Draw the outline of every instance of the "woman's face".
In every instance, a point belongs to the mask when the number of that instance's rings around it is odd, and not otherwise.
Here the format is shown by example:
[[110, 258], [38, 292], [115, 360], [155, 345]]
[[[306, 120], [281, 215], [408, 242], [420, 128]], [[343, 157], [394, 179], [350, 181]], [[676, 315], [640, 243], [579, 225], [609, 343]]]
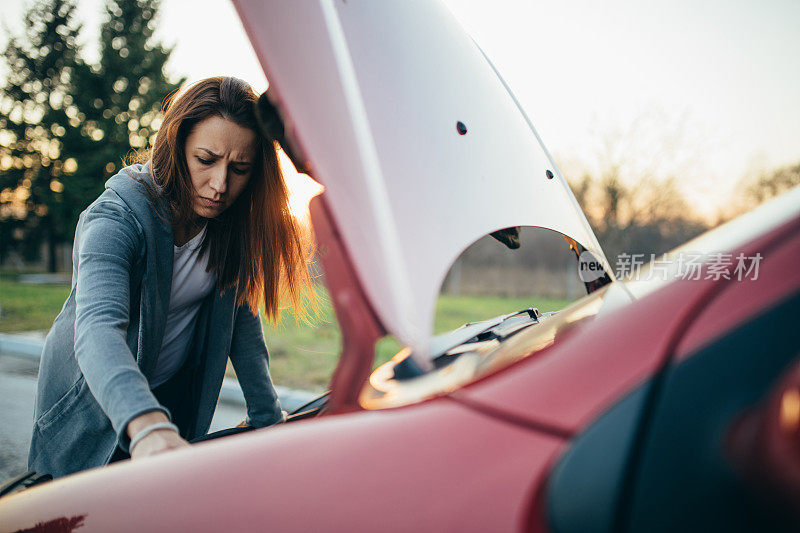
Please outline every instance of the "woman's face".
[[194, 190], [193, 209], [196, 214], [205, 218], [214, 218], [220, 214], [235, 201], [244, 189], [250, 179], [256, 154], [256, 134], [251, 130], [219, 116], [212, 116], [198, 123], [187, 137], [185, 149], [187, 165]]

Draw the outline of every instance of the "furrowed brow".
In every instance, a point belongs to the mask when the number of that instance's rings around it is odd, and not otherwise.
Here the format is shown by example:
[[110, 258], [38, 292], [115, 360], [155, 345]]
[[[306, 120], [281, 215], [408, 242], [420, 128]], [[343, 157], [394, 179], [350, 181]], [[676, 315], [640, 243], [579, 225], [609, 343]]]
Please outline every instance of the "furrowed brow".
[[[236, 161], [231, 161], [232, 164], [243, 166], [251, 166], [253, 161], [245, 160], [238, 160]], [[217, 158], [222, 157], [218, 154], [217, 154], [211, 150], [204, 147], [198, 147], [198, 149], [202, 150], [209, 154], [212, 157]]]
[[211, 156], [216, 158], [220, 157], [219, 155], [208, 149], [203, 147], [198, 147], [199, 149], [204, 151], [208, 153]]

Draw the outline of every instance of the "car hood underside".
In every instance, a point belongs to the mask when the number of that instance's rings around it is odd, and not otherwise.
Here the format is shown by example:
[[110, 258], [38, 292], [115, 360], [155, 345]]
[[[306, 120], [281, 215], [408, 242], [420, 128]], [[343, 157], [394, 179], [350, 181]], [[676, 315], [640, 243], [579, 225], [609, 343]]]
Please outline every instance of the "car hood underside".
[[470, 244], [486, 234], [510, 227], [535, 226], [551, 229], [572, 238], [601, 262], [609, 274], [611, 270], [578, 204], [533, 127], [497, 71], [446, 8], [436, 1], [410, 2], [333, 1], [265, 2], [258, 0], [235, 0], [234, 2], [269, 81], [267, 96], [281, 118], [286, 147], [299, 169], [307, 171], [325, 186], [323, 197], [364, 292], [385, 330], [420, 353], [427, 353], [438, 292], [451, 264]]

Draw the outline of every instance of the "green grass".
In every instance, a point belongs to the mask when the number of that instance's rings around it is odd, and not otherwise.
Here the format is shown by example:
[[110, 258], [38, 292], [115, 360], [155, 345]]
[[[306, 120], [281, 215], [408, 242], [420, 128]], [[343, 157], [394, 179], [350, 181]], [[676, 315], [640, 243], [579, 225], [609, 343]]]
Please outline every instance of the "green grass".
[[70, 291], [70, 286], [65, 284], [47, 285], [35, 285], [18, 283], [14, 275], [0, 275], [0, 332], [14, 332], [40, 330], [48, 330], [64, 303]]
[[[274, 382], [285, 386], [320, 391], [326, 388], [339, 356], [341, 336], [325, 290], [321, 290], [319, 297], [319, 316], [313, 325], [296, 323], [291, 312], [285, 312], [279, 325], [263, 325], [270, 354], [270, 367]], [[0, 332], [48, 330], [69, 293], [69, 285], [31, 285], [18, 283], [13, 276], [0, 274], [0, 304], [2, 311], [0, 318]], [[434, 328], [435, 334], [451, 330], [465, 323], [484, 319], [534, 306], [543, 312], [560, 309], [569, 304], [568, 300], [535, 297], [519, 298], [444, 295], [439, 298]], [[379, 342], [376, 351], [376, 365], [388, 360], [402, 347], [393, 337], [386, 337]]]
[[569, 304], [571, 300], [541, 297], [515, 297], [467, 296], [459, 296], [441, 295], [438, 301], [434, 326], [435, 334], [451, 330], [469, 322], [474, 322], [524, 309], [530, 307], [537, 307], [542, 312], [556, 311], [565, 307]]

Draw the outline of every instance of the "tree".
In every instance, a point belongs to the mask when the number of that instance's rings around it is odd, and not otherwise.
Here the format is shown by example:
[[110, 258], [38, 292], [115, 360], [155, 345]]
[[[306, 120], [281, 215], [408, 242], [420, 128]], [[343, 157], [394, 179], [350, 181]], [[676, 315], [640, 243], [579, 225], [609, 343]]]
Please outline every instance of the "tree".
[[668, 251], [707, 229], [707, 225], [694, 214], [673, 179], [660, 180], [644, 177], [632, 185], [626, 184], [611, 170], [595, 179], [586, 173], [572, 188], [613, 267], [616, 257], [621, 253], [642, 254], [649, 260], [650, 254], [660, 254]]
[[106, 179], [120, 168], [128, 155], [147, 146], [160, 124], [161, 102], [182, 83], [183, 79], [173, 82], [165, 75], [164, 68], [171, 51], [153, 40], [160, 0], [106, 0], [106, 16], [101, 28], [98, 63], [90, 65], [83, 61], [76, 42], [80, 26], [74, 22], [75, 0], [39, 0], [28, 10], [23, 36], [10, 40], [4, 56], [11, 70], [0, 103], [0, 260], [13, 243], [26, 248], [28, 257], [35, 258], [41, 240], [48, 243], [48, 265], [50, 270], [58, 269], [56, 245], [71, 240], [79, 213], [101, 193]]
[[64, 240], [71, 207], [65, 184], [76, 169], [76, 159], [69, 154], [80, 154], [86, 147], [79, 130], [80, 125], [72, 99], [75, 73], [82, 68], [77, 40], [80, 27], [74, 20], [75, 0], [39, 0], [27, 11], [21, 36], [11, 38], [4, 52], [5, 59], [10, 68], [6, 83], [0, 95], [0, 230], [3, 242], [0, 253], [6, 252], [10, 242], [21, 232], [28, 256], [38, 253], [38, 244], [43, 241], [48, 244], [48, 264], [51, 270], [56, 270], [56, 245]]
[[800, 185], [800, 163], [797, 164], [781, 167], [768, 172], [761, 173], [755, 180], [745, 187], [744, 195], [747, 201], [754, 207], [795, 187]]
[[707, 229], [708, 225], [695, 213], [676, 182], [675, 175], [685, 179], [699, 175], [700, 144], [690, 137], [686, 117], [671, 118], [666, 113], [655, 110], [639, 117], [626, 129], [597, 134], [600, 141], [594, 161], [567, 161], [569, 168], [566, 175], [581, 176], [576, 180], [572, 180], [570, 184], [613, 268], [618, 254], [643, 254], [648, 261], [651, 254], [660, 254], [668, 251]]
[[80, 104], [86, 115], [86, 133], [98, 142], [98, 149], [83, 157], [82, 162], [89, 173], [98, 177], [95, 189], [87, 191], [87, 197], [92, 198], [100, 192], [105, 179], [117, 171], [130, 155], [148, 146], [160, 124], [162, 103], [169, 94], [177, 90], [185, 78], [172, 82], [165, 74], [164, 67], [172, 50], [153, 40], [160, 0], [108, 0], [105, 7], [106, 17], [101, 27], [99, 63], [78, 80]]
[[765, 170], [756, 171], [752, 170], [739, 180], [735, 189], [736, 194], [726, 205], [719, 209], [717, 216], [718, 223], [722, 223], [754, 209], [761, 204], [800, 185], [800, 162], [794, 164]]

